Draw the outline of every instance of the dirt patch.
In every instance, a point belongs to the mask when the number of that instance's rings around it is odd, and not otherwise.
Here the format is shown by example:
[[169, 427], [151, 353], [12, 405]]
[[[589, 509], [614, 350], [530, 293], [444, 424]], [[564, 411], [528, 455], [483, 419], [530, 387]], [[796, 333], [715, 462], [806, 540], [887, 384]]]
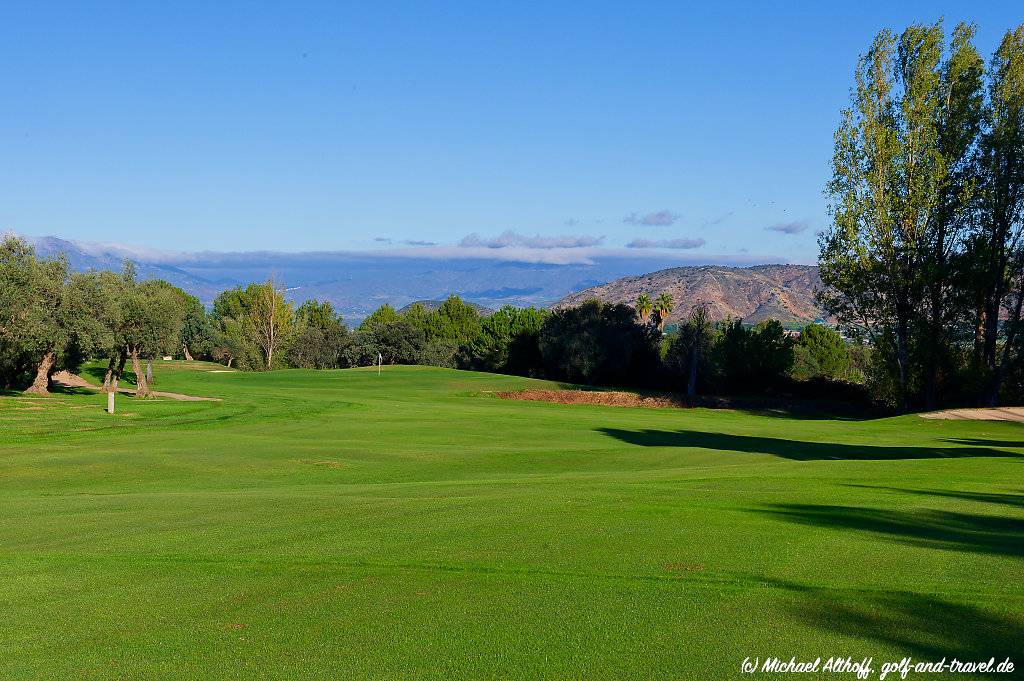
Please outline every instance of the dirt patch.
[[339, 469], [344, 468], [344, 464], [338, 461], [334, 460], [299, 459], [295, 460], [296, 462], [301, 464], [321, 466], [330, 468]]
[[1005, 407], [1003, 408], [974, 408], [945, 410], [920, 414], [921, 418], [951, 420], [976, 420], [1024, 422], [1024, 407]]
[[505, 399], [551, 402], [561, 404], [583, 404], [609, 406], [628, 407], [662, 408], [667, 407], [684, 408], [689, 406], [681, 399], [666, 397], [650, 397], [631, 392], [613, 391], [557, 390], [547, 390], [532, 389], [528, 390], [496, 393], [498, 397]]
[[[57, 384], [70, 388], [80, 388], [98, 391], [101, 389], [90, 383], [80, 376], [71, 373], [67, 371], [62, 371], [52, 375], [52, 381]], [[170, 392], [156, 391], [151, 391], [152, 396], [161, 397], [182, 401], [221, 401], [220, 398], [193, 396]], [[118, 389], [119, 393], [134, 395], [137, 390], [123, 387]]]

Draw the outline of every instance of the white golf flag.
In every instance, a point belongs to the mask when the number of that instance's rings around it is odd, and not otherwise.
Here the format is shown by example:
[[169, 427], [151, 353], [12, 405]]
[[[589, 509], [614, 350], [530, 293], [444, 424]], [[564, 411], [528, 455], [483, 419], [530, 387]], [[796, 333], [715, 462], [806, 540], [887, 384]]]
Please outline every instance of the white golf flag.
[[382, 355], [379, 351], [378, 356], [378, 375], [380, 375], [381, 368], [382, 362]]

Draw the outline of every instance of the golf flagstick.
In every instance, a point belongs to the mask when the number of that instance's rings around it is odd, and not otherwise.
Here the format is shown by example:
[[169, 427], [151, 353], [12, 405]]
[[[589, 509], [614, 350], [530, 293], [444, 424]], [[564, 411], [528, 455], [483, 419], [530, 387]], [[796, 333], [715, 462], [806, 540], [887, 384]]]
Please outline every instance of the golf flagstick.
[[380, 376], [381, 371], [382, 359], [382, 355], [379, 351], [378, 356], [378, 376]]

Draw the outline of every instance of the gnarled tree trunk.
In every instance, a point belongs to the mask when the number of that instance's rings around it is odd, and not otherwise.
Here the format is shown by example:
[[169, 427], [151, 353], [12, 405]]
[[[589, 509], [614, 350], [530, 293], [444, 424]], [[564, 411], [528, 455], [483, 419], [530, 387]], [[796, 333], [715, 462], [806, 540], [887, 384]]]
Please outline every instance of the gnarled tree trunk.
[[102, 393], [107, 393], [111, 391], [111, 385], [114, 380], [114, 373], [117, 361], [117, 356], [111, 356], [108, 363], [108, 366], [105, 373], [103, 384], [101, 390]]
[[55, 366], [56, 358], [55, 352], [51, 351], [47, 351], [38, 365], [36, 375], [32, 384], [25, 392], [27, 393], [45, 395], [49, 394], [49, 382]]
[[183, 344], [183, 353], [185, 360], [189, 361], [193, 361], [193, 357], [190, 353], [189, 349], [187, 346], [187, 344]]
[[151, 393], [144, 373], [141, 364], [137, 348], [132, 348], [129, 353], [131, 358], [133, 370], [136, 376], [136, 397], [148, 397]]
[[117, 365], [112, 375], [111, 383], [109, 391], [117, 393], [118, 385], [122, 375], [127, 358], [124, 350], [121, 350], [117, 359]]

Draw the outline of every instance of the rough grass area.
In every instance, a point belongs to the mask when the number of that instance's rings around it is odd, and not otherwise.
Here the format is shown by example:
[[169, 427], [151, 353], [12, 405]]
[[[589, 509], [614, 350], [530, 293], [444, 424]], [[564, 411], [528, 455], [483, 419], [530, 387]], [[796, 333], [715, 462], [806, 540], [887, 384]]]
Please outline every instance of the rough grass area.
[[214, 365], [156, 365], [158, 390], [224, 398], [220, 403], [120, 397], [117, 415], [103, 413], [104, 396], [72, 390], [49, 398], [0, 397], [0, 678], [735, 678], [745, 656], [915, 658], [1020, 656], [1024, 630], [1024, 426], [1017, 423], [927, 420], [915, 416], [873, 420], [797, 418], [708, 409], [637, 409], [490, 399], [480, 393], [559, 387], [526, 379], [417, 367], [325, 372], [213, 373]]

